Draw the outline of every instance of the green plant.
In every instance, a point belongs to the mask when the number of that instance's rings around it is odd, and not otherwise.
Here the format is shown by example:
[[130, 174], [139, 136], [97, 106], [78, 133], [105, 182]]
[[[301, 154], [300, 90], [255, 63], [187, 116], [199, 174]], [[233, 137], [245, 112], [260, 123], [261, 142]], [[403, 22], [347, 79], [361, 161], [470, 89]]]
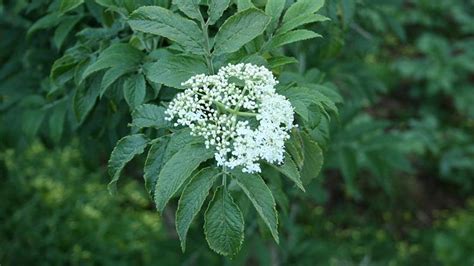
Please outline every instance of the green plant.
[[[189, 131], [175, 127], [166, 120], [165, 109], [176, 94], [184, 89], [183, 82], [199, 74], [212, 75], [228, 64], [245, 63], [249, 66], [262, 66], [278, 74], [285, 65], [298, 63], [297, 59], [285, 55], [285, 45], [322, 36], [312, 31], [300, 28], [304, 25], [328, 19], [316, 13], [325, 2], [303, 0], [288, 5], [282, 0], [274, 0], [256, 6], [249, 1], [136, 1], [43, 1], [33, 9], [42, 10], [47, 6], [47, 13], [28, 28], [27, 37], [33, 38], [42, 30], [54, 29], [54, 36], [50, 43], [63, 55], [52, 64], [50, 76], [42, 81], [47, 94], [38, 96], [33, 109], [25, 114], [26, 126], [35, 128], [26, 130], [31, 138], [42, 129], [43, 121], [49, 121], [46, 137], [57, 144], [65, 139], [64, 129], [69, 129], [78, 133], [85, 143], [91, 143], [91, 135], [101, 143], [112, 143], [120, 136], [129, 134], [118, 141], [109, 161], [109, 172], [112, 178], [109, 188], [113, 193], [123, 167], [136, 156], [148, 150], [144, 171], [145, 185], [160, 212], [174, 195], [181, 193], [177, 214], [177, 228], [184, 251], [187, 231], [193, 218], [198, 214], [210, 191], [214, 191], [206, 213], [205, 234], [211, 248], [221, 254], [230, 256], [237, 253], [243, 240], [244, 221], [241, 211], [232, 198], [238, 191], [235, 185], [239, 186], [252, 203], [274, 238], [278, 242], [278, 216], [274, 196], [265, 183], [274, 176], [285, 175], [304, 191], [303, 181], [307, 183], [318, 175], [323, 161], [322, 149], [308, 133], [318, 127], [322, 116], [329, 121], [338, 111], [331, 96], [337, 95], [332, 86], [310, 82], [299, 87], [289, 84], [275, 88], [277, 92], [286, 96], [295, 109], [298, 127], [285, 137], [288, 153], [267, 160], [271, 163], [283, 163], [276, 167], [278, 172], [242, 175], [240, 170], [229, 171], [226, 167], [217, 167], [211, 158], [215, 152], [212, 147], [203, 148], [204, 139], [192, 136]], [[251, 84], [228, 80], [245, 93], [252, 93]], [[230, 109], [215, 101], [216, 111], [225, 115]], [[234, 109], [234, 119], [244, 119]], [[216, 178], [222, 179], [222, 187], [217, 186]], [[292, 129], [293, 115], [287, 130]], [[77, 33], [74, 37], [69, 33], [74, 29]], [[229, 221], [223, 226], [219, 220]]]
[[[52, 153], [77, 141], [81, 159], [91, 172], [102, 173], [108, 166], [112, 179], [109, 190], [118, 192], [118, 203], [130, 179], [145, 183], [145, 189], [166, 224], [177, 225], [176, 236], [187, 250], [182, 256], [189, 258], [202, 255], [213, 263], [248, 264], [314, 264], [313, 257], [319, 258], [321, 264], [453, 264], [470, 259], [466, 251], [472, 249], [472, 243], [456, 236], [459, 232], [437, 225], [450, 218], [436, 216], [441, 209], [450, 215], [467, 210], [466, 200], [473, 190], [473, 164], [472, 74], [474, 58], [472, 52], [472, 0], [450, 0], [439, 3], [423, 0], [333, 0], [329, 1], [287, 0], [189, 0], [83, 0], [76, 1], [40, 0], [36, 1], [0, 1], [0, 143], [0, 150], [14, 148], [19, 157], [37, 140]], [[265, 136], [279, 137], [280, 142], [259, 143], [251, 150], [248, 145], [266, 130]], [[231, 262], [207, 251], [202, 226], [212, 249], [232, 257]], [[268, 87], [266, 100], [255, 94], [255, 81]], [[226, 214], [234, 221], [226, 228], [215, 222]], [[15, 167], [10, 161], [7, 166], [0, 164], [0, 171], [11, 171]], [[239, 75], [243, 68], [257, 70], [247, 75]], [[38, 219], [48, 219], [40, 213], [31, 212]], [[218, 123], [222, 122], [216, 132], [208, 129]], [[225, 236], [232, 236], [232, 241], [219, 242]], [[239, 68], [232, 76], [227, 70]], [[294, 110], [289, 113], [288, 100]], [[42, 193], [35, 188], [30, 194]], [[227, 206], [221, 209], [217, 201]], [[104, 257], [116, 256], [106, 252]], [[17, 197], [12, 193], [4, 197]]]

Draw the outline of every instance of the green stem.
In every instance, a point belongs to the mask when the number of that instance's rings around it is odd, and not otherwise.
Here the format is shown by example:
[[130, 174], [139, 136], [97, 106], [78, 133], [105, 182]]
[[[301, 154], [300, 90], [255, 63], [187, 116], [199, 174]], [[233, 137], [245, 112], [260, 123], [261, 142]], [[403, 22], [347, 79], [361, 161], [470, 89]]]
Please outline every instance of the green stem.
[[248, 112], [243, 112], [237, 111], [240, 109], [238, 108], [234, 109], [230, 109], [228, 108], [223, 104], [219, 102], [215, 101], [214, 102], [218, 109], [229, 113], [237, 116], [250, 117], [254, 117], [258, 115], [256, 113]]
[[209, 20], [205, 22], [204, 21], [202, 17], [201, 18], [201, 24], [204, 37], [204, 42], [206, 53], [205, 55], [206, 61], [210, 74], [214, 74], [214, 69], [212, 59], [211, 48], [209, 38], [208, 30]]
[[222, 180], [222, 186], [223, 186], [226, 191], [227, 189], [227, 174], [225, 168], [226, 167], [223, 167]]
[[209, 70], [211, 74], [214, 74], [214, 69], [212, 60], [212, 56], [210, 55], [206, 55], [206, 62], [208, 66], [208, 70]]
[[242, 112], [236, 111], [238, 112], [231, 112], [234, 114], [238, 116], [249, 117], [256, 117], [257, 115], [256, 113], [248, 112]]

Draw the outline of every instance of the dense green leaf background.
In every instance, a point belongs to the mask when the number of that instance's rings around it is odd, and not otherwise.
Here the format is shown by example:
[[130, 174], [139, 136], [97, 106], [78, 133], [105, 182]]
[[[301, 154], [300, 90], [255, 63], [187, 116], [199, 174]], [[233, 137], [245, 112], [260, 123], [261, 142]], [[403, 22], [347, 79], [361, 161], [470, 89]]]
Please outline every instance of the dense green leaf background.
[[[474, 3], [469, 0], [426, 1], [422, 0], [202, 0], [49, 0], [27, 1], [0, 0], [0, 265], [90, 265], [417, 265], [474, 265], [474, 104]], [[299, 126], [286, 145], [286, 159], [282, 166], [264, 165], [259, 177], [236, 173], [227, 176], [227, 186], [221, 186], [222, 175], [213, 167], [212, 152], [203, 148], [201, 141], [163, 119], [166, 105], [182, 88], [181, 83], [194, 74], [209, 73], [228, 63], [248, 62], [269, 67], [279, 80], [278, 92], [286, 96], [295, 108]], [[107, 186], [116, 193], [112, 198], [107, 191]]]

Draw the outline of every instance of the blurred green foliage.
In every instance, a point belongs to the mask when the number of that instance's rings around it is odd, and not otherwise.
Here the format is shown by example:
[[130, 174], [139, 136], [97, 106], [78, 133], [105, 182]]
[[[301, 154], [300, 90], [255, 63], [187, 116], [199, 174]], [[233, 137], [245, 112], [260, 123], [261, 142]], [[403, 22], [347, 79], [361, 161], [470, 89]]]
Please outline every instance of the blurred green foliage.
[[[144, 190], [138, 182], [128, 182], [119, 196], [112, 198], [105, 188], [108, 181], [105, 172], [87, 169], [76, 145], [52, 152], [37, 142], [20, 155], [11, 150], [1, 153], [1, 161], [6, 169], [2, 173], [0, 192], [1, 197], [0, 206], [0, 262], [4, 265], [62, 265], [66, 264], [77, 265], [129, 265], [134, 264], [149, 265], [159, 263], [166, 265], [174, 265], [186, 262], [186, 258], [175, 255], [180, 253], [179, 247], [169, 239], [163, 224], [151, 205]], [[193, 261], [198, 262], [204, 258], [206, 262], [214, 261], [205, 257], [207, 253], [203, 252], [190, 257]]]
[[[48, 75], [51, 65], [64, 51], [48, 42], [55, 29], [41, 31], [33, 40], [24, 38], [28, 28], [46, 12], [45, 1], [0, 1], [0, 149], [0, 264], [12, 265], [35, 264], [87, 264], [114, 265], [118, 264], [209, 265], [219, 264], [348, 265], [474, 265], [474, 259], [474, 119], [474, 2], [470, 0], [431, 1], [427, 0], [328, 0], [322, 13], [332, 20], [312, 27], [325, 38], [292, 46], [286, 51], [300, 60], [300, 65], [289, 67], [291, 74], [281, 72], [281, 82], [330, 82], [336, 85], [344, 101], [339, 120], [323, 121], [311, 134], [327, 147], [324, 174], [309, 185], [307, 193], [302, 194], [281, 180], [272, 186], [281, 214], [281, 243], [279, 248], [266, 238], [254, 237], [260, 229], [258, 219], [246, 232], [247, 241], [238, 257], [226, 262], [208, 251], [199, 234], [201, 224], [194, 225], [188, 253], [182, 254], [166, 222], [158, 217], [148, 199], [133, 167], [127, 170], [128, 182], [122, 186], [118, 197], [112, 198], [106, 193], [107, 178], [101, 165], [116, 140], [126, 129], [117, 115], [107, 121], [106, 130], [100, 119], [81, 128], [66, 125], [58, 129], [48, 122], [55, 110], [64, 107], [46, 96], [50, 88]], [[93, 111], [99, 117], [106, 116], [107, 110], [104, 103]], [[64, 146], [58, 151], [51, 148], [55, 142]], [[67, 138], [80, 139], [80, 143], [70, 144]], [[37, 138], [43, 143], [31, 144]]]

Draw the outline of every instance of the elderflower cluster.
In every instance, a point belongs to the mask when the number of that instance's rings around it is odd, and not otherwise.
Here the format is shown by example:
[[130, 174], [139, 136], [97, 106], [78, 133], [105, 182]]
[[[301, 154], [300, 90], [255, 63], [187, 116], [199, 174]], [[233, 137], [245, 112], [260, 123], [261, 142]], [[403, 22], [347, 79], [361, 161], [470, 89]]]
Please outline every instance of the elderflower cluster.
[[238, 166], [242, 166], [244, 172], [252, 173], [261, 171], [258, 160], [264, 160], [270, 163], [281, 164], [284, 158], [284, 143], [289, 137], [288, 131], [293, 128], [294, 110], [290, 103], [284, 96], [277, 94], [274, 87], [277, 83], [273, 75], [268, 69], [250, 64], [229, 65], [220, 69], [216, 75], [195, 75], [181, 85], [187, 88], [184, 92], [178, 94], [166, 110], [167, 120], [176, 120], [174, 125], [188, 126], [191, 130], [192, 134], [204, 137], [207, 149], [212, 146], [216, 148], [215, 158], [218, 165], [232, 169]]

